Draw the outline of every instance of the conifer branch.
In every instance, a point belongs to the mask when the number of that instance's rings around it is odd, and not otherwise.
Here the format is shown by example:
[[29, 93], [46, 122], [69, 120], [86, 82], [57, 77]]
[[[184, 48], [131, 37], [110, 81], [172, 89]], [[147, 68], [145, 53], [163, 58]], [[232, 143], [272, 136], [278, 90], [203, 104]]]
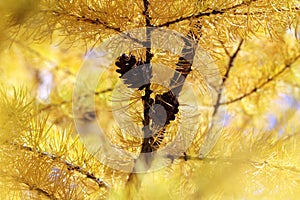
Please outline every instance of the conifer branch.
[[[213, 10], [207, 11], [208, 9], [206, 11], [202, 11], [198, 13], [194, 14], [184, 17], [180, 17], [174, 20], [166, 22], [162, 24], [157, 25], [156, 27], [167, 27], [174, 24], [179, 23], [186, 20], [195, 19], [204, 17], [208, 17], [214, 15], [232, 14], [232, 15], [236, 16], [240, 16], [244, 15], [247, 16], [252, 15], [250, 16], [264, 15], [268, 14], [268, 10], [259, 11], [249, 12], [235, 12], [238, 8], [239, 9], [244, 6], [249, 6], [251, 3], [256, 2], [257, 2], [257, 0], [253, 0], [248, 3], [249, 2], [243, 1], [242, 3], [235, 5], [234, 6], [218, 10]], [[291, 10], [298, 11], [300, 10], [300, 7], [296, 6], [294, 6], [289, 9], [281, 8], [276, 9], [275, 11], [280, 13], [281, 12], [290, 12]], [[270, 10], [269, 12], [270, 14], [275, 10]], [[232, 11], [234, 12], [230, 12], [231, 11]]]
[[60, 157], [55, 155], [48, 152], [41, 151], [37, 149], [32, 149], [34, 148], [22, 145], [14, 144], [13, 145], [23, 150], [38, 154], [42, 157], [46, 157], [53, 161], [63, 164], [67, 167], [67, 169], [71, 171], [75, 171], [81, 174], [87, 176], [85, 177], [91, 180], [92, 180], [98, 184], [99, 188], [103, 188], [102, 187], [106, 188], [110, 188], [109, 184], [102, 180], [102, 178], [97, 177], [92, 173], [83, 169], [83, 168], [68, 161], [64, 160]]
[[263, 88], [263, 87], [271, 82], [275, 81], [276, 77], [277, 78], [289, 69], [291, 68], [292, 64], [296, 62], [300, 57], [300, 55], [298, 55], [289, 62], [285, 64], [285, 66], [278, 72], [272, 76], [269, 76], [266, 81], [261, 84], [258, 86], [254, 88], [250, 91], [246, 93], [239, 97], [229, 101], [224, 102], [220, 102], [219, 105], [227, 105], [241, 100], [255, 93], [259, 90]]
[[[262, 11], [258, 11], [250, 12], [236, 12], [232, 13], [232, 15], [239, 16], [246, 15], [250, 15], [254, 16], [259, 15], [264, 15], [269, 14], [267, 10], [266, 12], [266, 10]], [[300, 7], [298, 7], [296, 6], [289, 9], [280, 8], [282, 9], [276, 9], [276, 12], [290, 12], [291, 10], [298, 11], [300, 10]], [[274, 11], [272, 10], [269, 11], [270, 13], [270, 14]]]
[[[40, 111], [44, 111], [55, 108], [56, 107], [60, 107], [67, 104], [71, 104], [72, 102], [72, 100], [66, 100], [62, 101], [58, 103], [53, 103], [46, 105], [45, 106], [40, 108]], [[103, 90], [94, 92], [95, 97], [96, 96], [109, 92], [110, 92], [114, 90], [111, 88], [110, 88]], [[86, 95], [82, 97], [87, 97], [87, 95]]]
[[[153, 132], [150, 128], [150, 119], [149, 112], [153, 101], [150, 96], [153, 92], [150, 88], [151, 84], [150, 83], [145, 86], [145, 95], [141, 98], [143, 99], [144, 113], [143, 126], [144, 136], [144, 140], [143, 140], [141, 153], [148, 153], [153, 152], [153, 148], [151, 144]], [[150, 4], [149, 0], [143, 0], [144, 8], [143, 15], [145, 16], [146, 32], [146, 40], [145, 44], [146, 48], [146, 59], [145, 64], [148, 64], [150, 68], [152, 74], [151, 60], [152, 60], [153, 55], [151, 52], [151, 29], [147, 28], [152, 26], [151, 22], [151, 18], [149, 14], [149, 8]], [[147, 161], [145, 162], [151, 162], [149, 161], [145, 160]]]
[[29, 190], [33, 190], [38, 192], [38, 194], [43, 194], [43, 195], [51, 200], [58, 200], [58, 198], [56, 198], [54, 194], [52, 194], [45, 190], [33, 184], [31, 184], [27, 181], [22, 178], [18, 177], [13, 177], [15, 180], [26, 185], [26, 187], [27, 185]]
[[[226, 8], [218, 10], [204, 11], [194, 14], [185, 17], [181, 17], [177, 19], [163, 23], [164, 24], [157, 25], [157, 27], [163, 27], [167, 26], [184, 21], [185, 20], [200, 18], [202, 17], [214, 15], [221, 14], [221, 15], [233, 10], [235, 10], [243, 6], [250, 5], [247, 2], [243, 1], [242, 3], [235, 5], [231, 7]], [[250, 2], [254, 2], [258, 0], [253, 0]]]
[[[153, 139], [153, 133], [151, 129], [150, 128], [150, 118], [149, 114], [150, 108], [153, 102], [152, 98], [149, 96], [154, 92], [150, 89], [151, 83], [150, 83], [146, 85], [145, 86], [145, 94], [146, 95], [142, 96], [144, 111], [143, 128], [144, 136], [144, 140], [143, 140], [141, 153], [148, 153], [153, 152], [153, 148], [151, 144]], [[149, 8], [150, 4], [149, 0], [143, 0], [144, 5], [144, 9], [143, 14], [145, 15], [146, 31], [146, 40], [145, 44], [146, 48], [146, 57], [145, 64], [148, 64], [151, 71], [151, 77], [152, 75], [152, 71], [151, 62], [153, 55], [151, 52], [151, 29], [147, 28], [152, 26], [150, 19], [151, 19], [149, 15]], [[149, 161], [147, 156], [146, 161], [149, 165], [151, 161]]]
[[[167, 118], [167, 122], [165, 126], [170, 123], [170, 121], [175, 119], [175, 114], [177, 114], [179, 110], [178, 109], [179, 105], [178, 98], [184, 84], [185, 80], [189, 74], [192, 70], [192, 67], [195, 55], [196, 47], [194, 43], [192, 41], [193, 35], [194, 34], [190, 31], [187, 36], [188, 37], [182, 37], [184, 44], [183, 48], [181, 52], [182, 55], [180, 56], [176, 65], [176, 69], [175, 70], [179, 73], [174, 73], [173, 77], [171, 79], [169, 84], [169, 88], [172, 88], [170, 92], [173, 94], [175, 99], [171, 102], [176, 102], [169, 105], [173, 106], [172, 110], [166, 113], [170, 113], [170, 117]], [[165, 127], [162, 128], [163, 132], [165, 131]], [[184, 152], [184, 155], [186, 155], [186, 152]]]
[[[131, 172], [128, 176], [127, 183], [125, 184], [131, 184], [132, 182], [137, 190], [141, 183], [141, 181], [135, 174], [137, 169], [136, 168], [139, 162], [145, 163], [147, 168], [149, 168], [151, 164], [153, 156], [153, 152], [154, 150], [152, 144], [153, 140], [154, 140], [153, 136], [153, 132], [150, 128], [150, 116], [149, 114], [150, 108], [154, 101], [150, 96], [153, 92], [150, 87], [151, 85], [150, 80], [152, 77], [152, 69], [151, 62], [153, 55], [151, 52], [151, 35], [152, 29], [147, 28], [152, 26], [150, 19], [149, 12], [149, 8], [150, 4], [149, 0], [143, 0], [144, 7], [143, 14], [145, 16], [146, 32], [146, 41], [144, 42], [144, 46], [146, 49], [146, 59], [143, 65], [141, 73], [148, 73], [144, 75], [140, 74], [141, 77], [147, 77], [146, 84], [139, 87], [138, 90], [144, 90], [144, 95], [142, 96], [143, 106], [143, 131], [144, 135], [141, 150], [139, 157], [135, 160], [135, 164]], [[126, 68], [126, 67], [119, 64], [120, 69], [119, 72], [124, 72], [121, 70]], [[135, 58], [131, 56], [128, 61], [129, 62]], [[142, 64], [138, 62], [138, 65]]]
[[143, 44], [142, 42], [134, 37], [133, 37], [128, 33], [124, 33], [124, 31], [119, 27], [115, 27], [104, 21], [99, 18], [90, 18], [84, 15], [77, 15], [70, 13], [64, 12], [60, 12], [56, 10], [41, 10], [42, 11], [40, 12], [49, 13], [57, 17], [66, 16], [72, 18], [77, 21], [80, 22], [82, 22], [93, 25], [98, 25], [102, 26], [104, 30], [106, 29], [114, 31], [120, 34], [125, 38], [129, 39], [139, 44]]
[[271, 163], [272, 162], [269, 162], [266, 160], [262, 162], [252, 161], [253, 160], [249, 160], [247, 161], [254, 165], [267, 166], [278, 169], [279, 170], [285, 170], [290, 171], [296, 173], [300, 173], [300, 169], [297, 168], [292, 166], [279, 165]]
[[[150, 89], [151, 84], [149, 81], [149, 83], [143, 86], [145, 93], [142, 97], [143, 105], [143, 129], [142, 129], [144, 134], [143, 139], [140, 155], [135, 161], [135, 164], [132, 171], [129, 175], [127, 180], [127, 184], [133, 182], [131, 183], [137, 182], [134, 184], [136, 189], [140, 186], [141, 182], [138, 177], [136, 177], [134, 173], [136, 173], [136, 168], [139, 161], [145, 162], [147, 166], [147, 168], [149, 168], [151, 164], [153, 156], [152, 152], [154, 151], [152, 144], [153, 138], [153, 132], [150, 128], [150, 118], [149, 114], [150, 108], [153, 103], [153, 99], [149, 96], [154, 92]], [[149, 77], [152, 78], [152, 71], [151, 62], [153, 55], [151, 52], [151, 30], [146, 28], [151, 26], [150, 18], [148, 9], [149, 5], [149, 1], [147, 0], [143, 0], [144, 4], [144, 9], [143, 14], [145, 15], [146, 29], [146, 41], [143, 45], [147, 47], [146, 50], [146, 59], [144, 63], [146, 65], [148, 65], [149, 70], [146, 71], [151, 74]], [[137, 179], [134, 181], [132, 180]]]
[[93, 18], [89, 18], [83, 15], [82, 16], [73, 14], [72, 13], [64, 12], [60, 12], [56, 10], [41, 10], [41, 12], [48, 13], [52, 14], [57, 17], [65, 16], [73, 18], [77, 21], [85, 22], [88, 23], [96, 25], [101, 25], [106, 29], [113, 30], [117, 32], [121, 32], [121, 29], [119, 27], [115, 27], [110, 25], [107, 23], [103, 21], [98, 18], [92, 19]]
[[149, 14], [149, 8], [150, 4], [149, 0], [143, 0], [144, 8], [143, 14], [145, 17], [146, 27], [150, 27], [152, 26], [151, 22], [151, 18]]
[[51, 109], [55, 107], [59, 107], [69, 103], [73, 103], [70, 101], [62, 101], [59, 103], [52, 103], [41, 108], [40, 111], [45, 111]]
[[[207, 157], [203, 159], [203, 158], [196, 157], [187, 155], [183, 155], [179, 157], [176, 159], [188, 161], [193, 161], [212, 162], [217, 162], [236, 163], [246, 163], [246, 162], [256, 166], [269, 166], [273, 168], [275, 168], [279, 170], [285, 170], [297, 173], [300, 173], [300, 169], [297, 168], [292, 166], [279, 165], [266, 161], [268, 160], [262, 161], [257, 161], [246, 159], [236, 158], [232, 157], [224, 158], [209, 158]], [[174, 158], [174, 156], [169, 155], [168, 158]]]
[[225, 47], [226, 54], [230, 56], [229, 61], [226, 72], [223, 77], [219, 92], [217, 98], [215, 106], [214, 104], [214, 109], [213, 116], [217, 113], [218, 109], [221, 104], [220, 102], [222, 94], [223, 94], [223, 89], [225, 85], [226, 81], [227, 80], [232, 67], [237, 55], [240, 50], [243, 43], [243, 40], [241, 40], [237, 48], [233, 54], [231, 55], [229, 55], [229, 52], [228, 52]]

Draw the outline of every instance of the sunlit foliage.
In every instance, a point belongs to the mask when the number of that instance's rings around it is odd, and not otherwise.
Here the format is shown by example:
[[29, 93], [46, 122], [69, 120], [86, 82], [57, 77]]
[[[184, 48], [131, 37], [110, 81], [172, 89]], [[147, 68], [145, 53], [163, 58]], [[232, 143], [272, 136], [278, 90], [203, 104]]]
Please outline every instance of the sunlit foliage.
[[[300, 1], [296, 0], [281, 1], [255, 0], [209, 0], [205, 1], [193, 0], [174, 0], [170, 1], [146, 0], [125, 1], [121, 0], [25, 0], [5, 0], [0, 2], [0, 83], [0, 199], [263, 199], [298, 199], [300, 195], [300, 140], [299, 136], [300, 100]], [[97, 157], [87, 150], [77, 134], [72, 110], [73, 92], [76, 76], [86, 57], [87, 52], [115, 34], [147, 26], [174, 30], [190, 38], [205, 50], [214, 62], [216, 69], [205, 72], [213, 78], [217, 72], [221, 77], [215, 102], [207, 113], [201, 113], [201, 127], [186, 152], [173, 160], [169, 159], [170, 165], [157, 171], [141, 174], [135, 174], [113, 169], [101, 163]], [[119, 79], [116, 66], [111, 66], [111, 71], [103, 76], [111, 82], [102, 82], [95, 91], [96, 113], [83, 113], [81, 120], [88, 122], [98, 119], [99, 123], [104, 125], [112, 123], [112, 113], [101, 117], [97, 112], [109, 108], [113, 90], [110, 86], [114, 86]], [[111, 130], [107, 128], [110, 132], [107, 136], [114, 144], [132, 154], [138, 156], [142, 150], [142, 140], [127, 136], [118, 128]], [[129, 115], [136, 123], [141, 125], [143, 118], [142, 91], [138, 91], [130, 98], [133, 103]], [[175, 69], [179, 56], [153, 49], [154, 56], [151, 62], [164, 64]], [[166, 128], [169, 137], [165, 137], [161, 145], [166, 145], [175, 136], [181, 112]], [[209, 126], [213, 117], [220, 115], [222, 109], [227, 110], [221, 117], [225, 119], [223, 129], [216, 133]], [[203, 77], [202, 72], [192, 69], [187, 78], [200, 88]], [[141, 58], [147, 57], [147, 53], [142, 50], [133, 52]], [[165, 90], [152, 84], [151, 89]], [[203, 88], [201, 95], [205, 96], [209, 93]]]

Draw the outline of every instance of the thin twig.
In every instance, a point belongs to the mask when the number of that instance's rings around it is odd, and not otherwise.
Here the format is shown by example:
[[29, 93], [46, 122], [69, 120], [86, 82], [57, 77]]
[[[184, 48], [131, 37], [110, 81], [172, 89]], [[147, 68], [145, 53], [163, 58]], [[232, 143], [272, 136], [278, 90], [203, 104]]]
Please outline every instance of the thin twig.
[[108, 23], [103, 21], [98, 18], [92, 19], [93, 18], [89, 18], [83, 15], [82, 16], [69, 13], [63, 12], [62, 13], [54, 10], [41, 10], [41, 12], [50, 13], [56, 16], [67, 16], [73, 18], [77, 21], [88, 23], [94, 25], [100, 25], [104, 27], [105, 29], [112, 30], [120, 34], [125, 38], [129, 39], [132, 41], [142, 45], [144, 43], [142, 42], [136, 38], [131, 36], [129, 33], [123, 32], [120, 27], [116, 27], [108, 24]]
[[[194, 14], [185, 17], [181, 17], [177, 19], [163, 23], [164, 24], [157, 25], [157, 27], [163, 27], [171, 25], [182, 21], [191, 19], [200, 18], [206, 16], [221, 14], [227, 13], [229, 11], [237, 9], [243, 6], [248, 5], [248, 3], [244, 1], [244, 2], [241, 3], [228, 8], [223, 9], [219, 10], [214, 10], [207, 12], [202, 12], [204, 11]], [[254, 2], [256, 0], [252, 1]]]
[[[216, 99], [216, 104], [214, 105], [214, 109], [213, 116], [217, 113], [218, 109], [221, 104], [220, 102], [223, 91], [224, 85], [225, 87], [226, 80], [227, 80], [232, 67], [233, 67], [234, 60], [235, 60], [237, 55], [240, 50], [243, 43], [243, 40], [241, 40], [235, 52], [230, 57], [226, 73], [225, 74], [223, 77], [221, 85], [220, 90], [218, 93], [217, 100]], [[228, 55], [229, 55], [228, 51], [226, 50], [225, 50]]]
[[47, 197], [51, 200], [58, 200], [58, 198], [56, 198], [54, 194], [52, 194], [41, 188], [35, 185], [31, 184], [27, 181], [22, 178], [18, 177], [12, 177], [15, 179], [19, 182], [20, 182], [28, 186], [29, 190], [33, 190], [38, 192], [38, 194], [42, 194]]
[[[54, 108], [55, 107], [59, 107], [66, 104], [70, 104], [74, 101], [72, 100], [65, 100], [58, 103], [53, 104], [55, 103], [53, 103], [46, 105], [39, 110], [42, 111], [43, 111]], [[95, 96], [99, 95], [109, 92], [113, 91], [112, 87], [101, 91], [98, 91], [94, 92], [94, 95], [97, 95]], [[88, 97], [86, 96], [88, 95], [84, 96], [82, 97]]]
[[[274, 13], [274, 10], [265, 10], [261, 11], [247, 12], [237, 12], [231, 13], [236, 16], [249, 15], [265, 15]], [[293, 7], [290, 9], [276, 9], [276, 12], [290, 12], [292, 10], [299, 11], [300, 9], [300, 7], [295, 6], [297, 7]]]
[[66, 168], [71, 171], [75, 171], [86, 176], [86, 178], [90, 179], [97, 183], [100, 188], [102, 187], [109, 188], [110, 188], [109, 184], [103, 181], [102, 178], [100, 178], [96, 177], [93, 173], [87, 171], [82, 168], [81, 167], [71, 163], [71, 162], [64, 160], [60, 157], [55, 155], [48, 152], [42, 152], [38, 150], [35, 150], [31, 147], [26, 146], [22, 145], [12, 144], [19, 147], [20, 149], [31, 152], [36, 153], [43, 157], [46, 157], [52, 160], [63, 164], [68, 167]]
[[266, 81], [261, 84], [258, 86], [254, 88], [250, 91], [235, 99], [228, 101], [224, 102], [220, 102], [219, 105], [227, 105], [241, 100], [249, 96], [254, 93], [255, 93], [260, 89], [262, 88], [269, 83], [273, 81], [286, 71], [291, 68], [291, 65], [297, 61], [300, 57], [300, 53], [299, 55], [295, 57], [292, 61], [288, 63], [278, 72], [272, 76], [269, 76]]
[[[247, 159], [236, 158], [232, 157], [224, 158], [208, 158], [210, 157], [203, 158], [197, 157], [195, 156], [183, 155], [176, 158], [180, 160], [190, 161], [194, 161], [211, 162], [224, 162], [231, 163], [238, 162], [243, 164], [247, 162], [255, 166], [261, 165], [259, 166], [265, 166], [267, 165], [273, 168], [275, 168], [281, 170], [287, 170], [293, 172], [300, 173], [300, 169], [297, 168], [293, 166], [287, 166], [277, 165], [267, 161], [267, 160], [259, 162]], [[175, 156], [169, 155], [168, 154], [167, 158], [175, 158]]]
[[77, 15], [65, 12], [62, 13], [54, 10], [42, 10], [42, 12], [47, 12], [52, 14], [56, 16], [60, 16], [62, 15], [75, 18], [77, 21], [81, 21], [86, 22], [92, 24], [98, 25], [102, 25], [104, 28], [116, 31], [117, 32], [121, 32], [121, 29], [119, 27], [115, 27], [110, 25], [107, 23], [103, 21], [98, 18], [94, 19], [88, 18], [85, 16], [84, 15], [82, 16]]

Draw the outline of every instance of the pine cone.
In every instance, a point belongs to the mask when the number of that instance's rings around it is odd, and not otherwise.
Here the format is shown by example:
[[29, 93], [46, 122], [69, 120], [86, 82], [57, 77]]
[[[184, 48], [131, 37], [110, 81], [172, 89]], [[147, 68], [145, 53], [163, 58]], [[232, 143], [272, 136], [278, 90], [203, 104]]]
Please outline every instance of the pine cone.
[[155, 104], [159, 104], [164, 107], [164, 108], [166, 112], [166, 116], [167, 114], [165, 125], [169, 124], [171, 122], [169, 121], [175, 120], [175, 116], [178, 112], [179, 111], [178, 106], [179, 108], [179, 103], [177, 98], [175, 94], [171, 91], [169, 91], [162, 94], [156, 95], [155, 100]]
[[134, 68], [134, 67], [136, 63], [136, 59], [134, 55], [129, 55], [129, 56], [125, 54], [123, 54], [119, 57], [118, 57], [116, 62], [115, 63], [116, 66], [120, 68], [121, 69], [117, 69], [116, 72], [121, 73], [120, 78], [127, 72], [133, 68]]
[[145, 86], [146, 85], [150, 83], [150, 79], [152, 78], [152, 69], [150, 64], [145, 64], [140, 61], [137, 62], [136, 58], [135, 56], [131, 54], [131, 55], [122, 54], [122, 56], [120, 56], [115, 64], [116, 64], [116, 66], [120, 68], [115, 71], [119, 73], [121, 73], [120, 77], [129, 88], [137, 88], [141, 91]]

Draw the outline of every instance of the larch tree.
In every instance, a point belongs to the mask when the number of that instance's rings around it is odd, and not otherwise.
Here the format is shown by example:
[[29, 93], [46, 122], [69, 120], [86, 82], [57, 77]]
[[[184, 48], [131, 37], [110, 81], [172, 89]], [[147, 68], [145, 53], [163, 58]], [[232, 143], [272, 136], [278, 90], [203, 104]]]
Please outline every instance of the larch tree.
[[300, 1], [294, 0], [279, 1], [257, 0], [172, 0], [168, 1], [146, 0], [127, 1], [119, 0], [21, 0], [13, 1], [5, 0], [0, 3], [1, 18], [0, 45], [0, 75], [1, 79], [0, 100], [0, 199], [297, 199], [300, 195], [300, 126], [298, 120], [300, 116], [300, 28]]

